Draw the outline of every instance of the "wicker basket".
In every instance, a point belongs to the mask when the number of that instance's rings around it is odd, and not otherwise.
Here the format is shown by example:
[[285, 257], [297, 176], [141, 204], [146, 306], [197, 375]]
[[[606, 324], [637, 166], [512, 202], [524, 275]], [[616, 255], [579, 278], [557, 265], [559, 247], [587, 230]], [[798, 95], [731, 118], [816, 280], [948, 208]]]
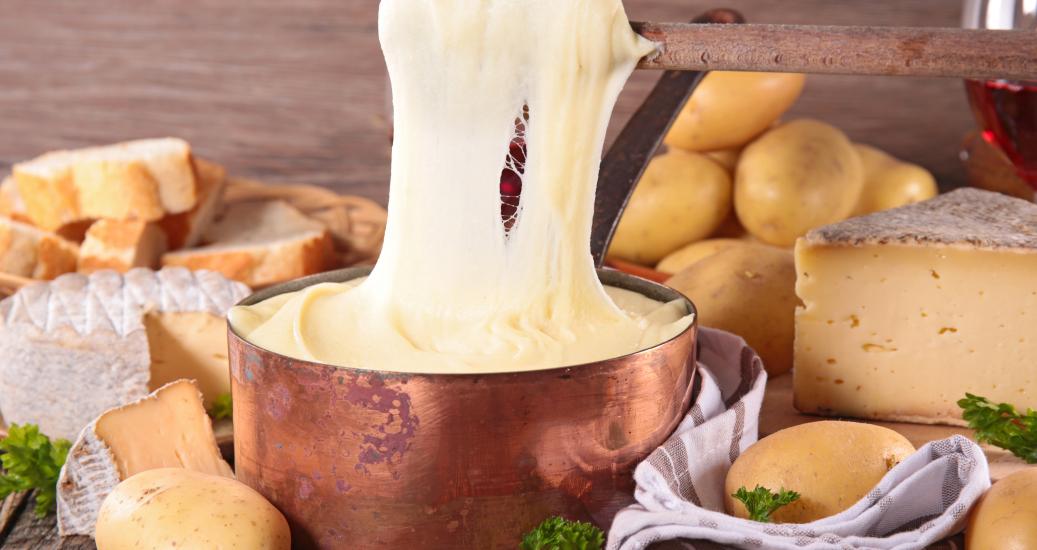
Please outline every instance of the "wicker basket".
[[[237, 203], [267, 200], [284, 200], [308, 216], [325, 224], [332, 236], [337, 256], [336, 267], [371, 264], [376, 260], [380, 252], [385, 230], [387, 214], [385, 209], [376, 202], [362, 197], [341, 195], [327, 189], [311, 185], [293, 184], [273, 185], [240, 178], [230, 178], [224, 201], [226, 205]], [[0, 297], [10, 295], [33, 280], [0, 272]]]

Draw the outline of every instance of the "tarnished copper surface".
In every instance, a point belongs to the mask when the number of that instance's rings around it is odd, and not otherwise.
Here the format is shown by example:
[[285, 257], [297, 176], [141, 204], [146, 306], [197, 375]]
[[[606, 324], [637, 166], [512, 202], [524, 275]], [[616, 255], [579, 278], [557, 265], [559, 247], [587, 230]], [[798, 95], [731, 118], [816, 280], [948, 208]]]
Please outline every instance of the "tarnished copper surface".
[[[296, 548], [349, 549], [516, 549], [522, 534], [547, 517], [558, 514], [607, 526], [616, 510], [632, 502], [632, 468], [673, 431], [689, 407], [693, 386], [696, 325], [669, 342], [625, 357], [574, 367], [521, 373], [456, 375], [403, 374], [343, 368], [292, 359], [256, 347], [230, 332], [237, 478], [258, 490], [287, 516]], [[602, 281], [667, 301], [682, 297], [666, 287], [612, 271], [601, 271]], [[245, 304], [318, 282], [350, 279], [367, 273], [356, 269], [320, 275], [267, 290], [246, 300]]]

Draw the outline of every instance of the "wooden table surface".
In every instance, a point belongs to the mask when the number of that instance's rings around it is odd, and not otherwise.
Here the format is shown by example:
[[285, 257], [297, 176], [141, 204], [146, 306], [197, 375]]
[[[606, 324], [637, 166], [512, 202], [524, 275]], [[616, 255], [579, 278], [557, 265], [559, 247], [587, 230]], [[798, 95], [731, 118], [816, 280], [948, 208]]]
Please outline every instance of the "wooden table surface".
[[[389, 150], [387, 81], [376, 37], [376, 0], [107, 0], [103, 3], [53, 0], [5, 0], [0, 35], [0, 168], [55, 148], [84, 146], [140, 137], [175, 135], [191, 140], [199, 153], [228, 165], [234, 173], [273, 181], [314, 183], [383, 200], [387, 192]], [[961, 82], [951, 79], [815, 76], [790, 116], [813, 116], [837, 124], [857, 140], [871, 143], [930, 168], [947, 188], [958, 185], [964, 178], [957, 156], [960, 139], [972, 125]], [[708, 8], [726, 5], [742, 11], [751, 22], [936, 26], [958, 26], [962, 2], [953, 0], [731, 0], [723, 3], [699, 0], [625, 0], [632, 20], [685, 21]], [[636, 75], [622, 96], [613, 127], [621, 125], [644, 96], [658, 74], [643, 72]]]
[[[176, 135], [190, 140], [199, 154], [226, 164], [235, 174], [273, 181], [314, 183], [384, 201], [387, 194], [389, 153], [388, 130], [389, 93], [376, 35], [377, 2], [373, 0], [108, 0], [104, 3], [50, 0], [5, 0], [0, 35], [0, 169], [52, 149], [93, 145], [141, 137]], [[874, 144], [931, 169], [945, 188], [960, 185], [965, 177], [957, 158], [961, 137], [973, 126], [960, 81], [948, 79], [815, 76], [789, 117], [814, 116], [842, 127], [855, 140]], [[724, 3], [695, 0], [626, 0], [628, 14], [635, 20], [684, 21], [711, 7], [728, 6], [742, 11], [751, 22], [861, 25], [958, 26], [961, 2], [951, 0], [733, 0]], [[3, 549], [94, 548], [89, 538], [58, 539], [52, 516], [38, 521], [23, 502], [3, 525], [0, 540]], [[618, 105], [611, 135], [622, 125], [649, 90], [657, 75], [641, 71], [631, 80]]]

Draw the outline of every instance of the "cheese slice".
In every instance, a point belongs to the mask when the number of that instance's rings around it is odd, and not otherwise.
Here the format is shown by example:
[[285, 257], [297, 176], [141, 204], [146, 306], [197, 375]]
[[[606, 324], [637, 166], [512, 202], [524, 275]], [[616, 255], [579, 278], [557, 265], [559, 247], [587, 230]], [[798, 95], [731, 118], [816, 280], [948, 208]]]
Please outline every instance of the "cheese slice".
[[121, 481], [143, 471], [171, 467], [233, 478], [232, 470], [220, 453], [197, 386], [190, 380], [178, 380], [160, 388], [153, 393], [130, 404], [106, 411], [83, 430], [71, 449], [59, 476], [57, 502], [59, 531], [61, 535], [93, 535], [98, 513], [105, 498]]
[[794, 370], [795, 406], [804, 413], [926, 423], [964, 424], [956, 402], [968, 392], [1024, 408], [1037, 408], [1037, 205], [995, 193], [966, 188], [925, 202], [858, 218], [812, 231], [796, 245], [797, 293], [805, 305], [797, 311]]
[[162, 384], [180, 378], [197, 379], [208, 400], [229, 391], [225, 314], [229, 308], [249, 293], [248, 287], [212, 272], [194, 272], [181, 268], [159, 270], [135, 269], [123, 275], [104, 270], [88, 276], [70, 273], [48, 283], [32, 284], [0, 303], [0, 412], [7, 423], [35, 423], [47, 436], [74, 439], [85, 425], [104, 411], [142, 397]]

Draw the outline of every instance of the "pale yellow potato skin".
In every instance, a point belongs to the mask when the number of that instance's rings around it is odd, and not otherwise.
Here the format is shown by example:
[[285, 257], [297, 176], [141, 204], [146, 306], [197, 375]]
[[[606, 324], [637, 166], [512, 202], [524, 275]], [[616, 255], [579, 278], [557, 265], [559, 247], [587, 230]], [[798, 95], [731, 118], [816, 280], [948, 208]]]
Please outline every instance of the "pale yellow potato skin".
[[913, 445], [900, 434], [886, 428], [862, 423], [834, 421], [822, 421], [804, 424], [779, 431], [759, 441], [739, 457], [728, 472], [725, 484], [725, 508], [727, 513], [744, 518], [749, 517], [743, 504], [730, 496], [743, 486], [752, 491], [758, 484], [775, 492], [782, 488], [800, 493], [799, 500], [778, 510], [771, 516], [774, 523], [805, 523], [825, 518], [846, 510], [868, 494], [893, 467], [915, 452]]
[[859, 143], [853, 145], [861, 158], [864, 175], [864, 186], [854, 215], [862, 215], [916, 203], [935, 197], [938, 193], [937, 183], [933, 175], [923, 167], [902, 161], [875, 147]]
[[164, 468], [141, 472], [121, 482], [105, 500], [98, 516], [95, 539], [99, 550], [126, 550], [146, 548], [194, 549], [289, 550], [291, 545], [289, 528], [284, 516], [256, 491], [233, 479], [176, 468]]
[[729, 173], [733, 174], [742, 151], [741, 147], [725, 149], [715, 151], [711, 151], [703, 153], [708, 157], [724, 167]]
[[708, 256], [676, 274], [666, 284], [688, 296], [696, 306], [699, 323], [704, 326], [721, 329], [739, 335], [760, 354], [769, 375], [778, 376], [792, 369], [795, 309], [801, 303], [795, 293], [796, 274], [793, 255], [791, 251], [767, 245], [745, 241], [734, 241], [740, 243]]
[[1037, 548], [1037, 467], [1031, 467], [1013, 474], [999, 481], [980, 499], [971, 512], [966, 532], [966, 550], [1031, 550]]
[[778, 246], [791, 247], [798, 238], [814, 228], [843, 220], [850, 216], [856, 207], [864, 186], [864, 174], [860, 156], [844, 133], [831, 125], [808, 119], [800, 119], [783, 124], [768, 132], [747, 147], [740, 157], [736, 171], [734, 201], [738, 219], [750, 234], [764, 242]]
[[709, 73], [697, 88], [675, 121], [664, 141], [668, 146], [691, 151], [714, 151], [742, 146], [761, 134], [785, 113], [799, 97], [805, 84], [806, 76], [801, 74], [717, 71]]
[[715, 162], [700, 154], [672, 150], [651, 161], [632, 196], [620, 222], [608, 256], [647, 266], [655, 265], [665, 256], [689, 243], [706, 238], [717, 229], [731, 211], [732, 197], [732, 182], [729, 173]]
[[722, 238], [718, 239], [707, 239], [689, 244], [668, 255], [656, 265], [656, 270], [668, 274], [675, 274], [687, 268], [705, 258], [734, 246], [747, 245], [748, 241], [731, 238]]

